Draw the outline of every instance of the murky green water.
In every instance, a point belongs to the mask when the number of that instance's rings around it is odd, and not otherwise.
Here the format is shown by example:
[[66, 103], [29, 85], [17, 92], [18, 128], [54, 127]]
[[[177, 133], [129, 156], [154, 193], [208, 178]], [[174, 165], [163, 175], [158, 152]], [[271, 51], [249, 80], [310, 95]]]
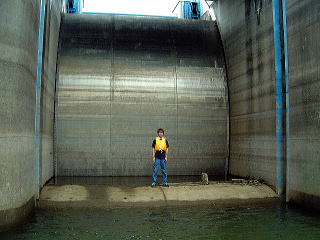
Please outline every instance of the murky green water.
[[280, 240], [284, 239], [297, 240], [305, 239], [310, 240], [320, 240], [320, 218], [297, 210], [290, 209], [286, 209], [276, 206], [270, 207], [259, 207], [213, 208], [206, 207], [190, 208], [136, 209], [122, 209], [85, 211], [81, 212], [77, 211], [59, 212], [38, 211], [32, 221], [18, 230], [0, 235], [0, 240], [21, 240], [25, 239], [29, 240], [74, 240], [81, 239], [85, 240], [108, 239], [129, 239], [133, 240], [138, 239], [195, 239], [236, 240], [240, 239], [249, 240], [253, 239], [262, 240]]

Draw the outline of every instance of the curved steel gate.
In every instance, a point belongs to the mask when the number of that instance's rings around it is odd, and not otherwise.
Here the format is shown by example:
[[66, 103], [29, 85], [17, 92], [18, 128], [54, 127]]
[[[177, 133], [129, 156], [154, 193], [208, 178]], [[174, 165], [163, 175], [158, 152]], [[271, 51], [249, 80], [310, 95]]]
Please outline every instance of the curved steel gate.
[[168, 167], [170, 175], [190, 175], [199, 174], [203, 171], [217, 175], [223, 175], [227, 150], [227, 106], [226, 81], [222, 49], [217, 28], [214, 22], [160, 18], [102, 15], [66, 15], [63, 19], [56, 107], [55, 150], [58, 176], [136, 176], [151, 175], [151, 143], [156, 134], [156, 128], [163, 127], [170, 145]]

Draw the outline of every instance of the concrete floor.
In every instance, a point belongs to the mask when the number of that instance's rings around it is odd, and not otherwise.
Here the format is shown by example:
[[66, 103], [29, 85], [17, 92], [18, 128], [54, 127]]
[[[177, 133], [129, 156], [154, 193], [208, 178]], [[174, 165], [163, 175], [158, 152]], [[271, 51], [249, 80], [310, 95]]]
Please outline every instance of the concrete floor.
[[149, 186], [123, 186], [119, 185], [115, 186], [105, 185], [49, 185], [44, 187], [41, 193], [38, 207], [47, 209], [94, 208], [127, 207], [154, 207], [167, 206], [190, 205], [239, 205], [257, 203], [280, 202], [277, 195], [269, 186], [262, 184], [251, 185], [245, 184], [238, 184], [227, 182], [212, 182], [208, 185], [202, 185], [197, 182], [181, 182], [171, 184], [169, 188], [160, 186], [152, 188]]

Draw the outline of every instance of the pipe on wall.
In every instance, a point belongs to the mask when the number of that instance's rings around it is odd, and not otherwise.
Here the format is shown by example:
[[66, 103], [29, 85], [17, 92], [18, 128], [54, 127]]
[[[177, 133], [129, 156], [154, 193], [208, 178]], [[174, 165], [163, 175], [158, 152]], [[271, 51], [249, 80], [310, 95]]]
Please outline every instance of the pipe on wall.
[[[286, 0], [273, 0], [273, 13], [274, 35], [275, 62], [276, 90], [276, 131], [277, 177], [277, 193], [284, 196], [286, 187], [284, 182], [286, 177], [284, 175], [286, 174], [284, 160], [286, 160], [288, 156], [289, 136], [289, 89], [288, 55], [287, 36], [286, 7]], [[285, 79], [285, 97], [283, 91], [283, 82]], [[284, 151], [284, 141], [286, 140], [286, 151]], [[283, 138], [285, 132], [286, 139]], [[286, 112], [284, 115], [284, 109]]]
[[38, 59], [37, 71], [36, 88], [36, 93], [35, 116], [35, 153], [34, 174], [34, 183], [36, 198], [38, 198], [40, 189], [41, 169], [41, 97], [42, 79], [43, 57], [44, 32], [45, 24], [46, 4], [45, 0], [41, 0], [40, 17], [40, 22], [38, 40], [38, 55], [37, 53]]
[[283, 76], [282, 61], [282, 55], [281, 32], [281, 26], [280, 11], [281, 13], [280, 4], [280, 0], [273, 0], [273, 12], [274, 34], [275, 68], [276, 92], [276, 145], [277, 167], [277, 191], [279, 195], [283, 194], [283, 145], [283, 108], [284, 102], [283, 104], [282, 83]]
[[[290, 169], [290, 105], [289, 74], [289, 66], [288, 45], [288, 41], [287, 20], [287, 13], [286, 0], [282, 0], [282, 6], [283, 28], [283, 34], [284, 58], [285, 80], [285, 101], [286, 113], [286, 126], [285, 130], [286, 138], [286, 170], [287, 168], [286, 175], [286, 182], [289, 183], [289, 173], [288, 169]], [[289, 193], [288, 184], [286, 184], [286, 193]], [[289, 200], [287, 194], [286, 198], [287, 202]]]

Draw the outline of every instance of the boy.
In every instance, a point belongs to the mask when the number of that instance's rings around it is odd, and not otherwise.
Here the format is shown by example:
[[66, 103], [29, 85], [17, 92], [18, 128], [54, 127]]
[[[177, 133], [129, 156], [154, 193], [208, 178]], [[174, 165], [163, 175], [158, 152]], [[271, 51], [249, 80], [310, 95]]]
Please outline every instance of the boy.
[[157, 131], [158, 136], [157, 138], [153, 140], [152, 146], [153, 160], [153, 179], [151, 187], [154, 187], [156, 184], [159, 166], [161, 166], [162, 172], [162, 185], [165, 187], [169, 187], [168, 183], [167, 182], [167, 166], [166, 166], [168, 159], [168, 152], [169, 144], [167, 140], [163, 137], [164, 134], [164, 130], [160, 127]]

